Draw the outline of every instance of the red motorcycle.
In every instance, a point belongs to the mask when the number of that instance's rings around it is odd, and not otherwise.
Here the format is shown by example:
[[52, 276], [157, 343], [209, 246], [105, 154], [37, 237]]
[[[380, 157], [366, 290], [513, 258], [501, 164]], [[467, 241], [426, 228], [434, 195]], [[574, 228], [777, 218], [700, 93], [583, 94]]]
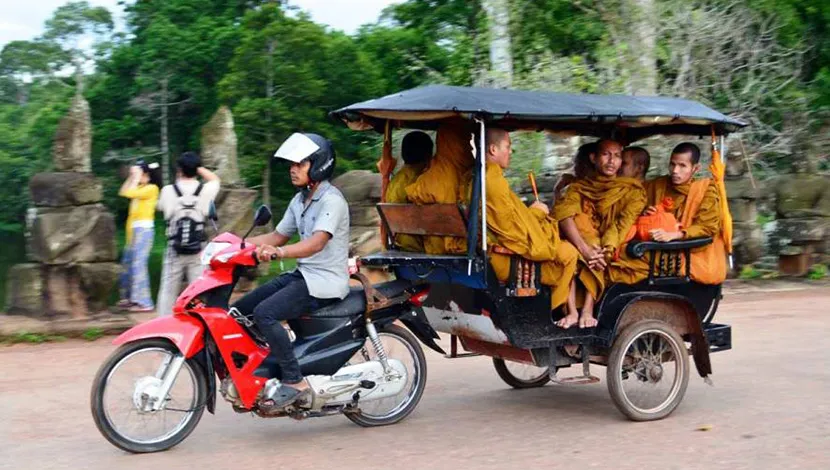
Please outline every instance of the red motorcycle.
[[[288, 417], [296, 419], [341, 414], [362, 427], [379, 426], [399, 422], [413, 411], [423, 394], [427, 376], [427, 364], [418, 339], [432, 349], [444, 354], [434, 340], [439, 336], [429, 325], [420, 306], [428, 294], [428, 286], [400, 280], [372, 286], [361, 273], [352, 274], [364, 287], [354, 288], [344, 300], [287, 323], [294, 336], [293, 348], [312, 391], [286, 408], [274, 409], [259, 405], [279, 385], [280, 371], [253, 319], [229, 307], [229, 298], [240, 276], [257, 265], [254, 246], [243, 242], [254, 227], [267, 225], [272, 213], [264, 205], [256, 211], [254, 224], [244, 238], [223, 232], [204, 248], [201, 261], [208, 267], [177, 299], [172, 316], [160, 317], [136, 326], [115, 339], [114, 344], [120, 346], [101, 366], [92, 384], [91, 405], [94, 422], [107, 441], [128, 452], [142, 453], [166, 450], [180, 443], [195, 429], [205, 409], [214, 413], [218, 377], [220, 394], [238, 413], [253, 413], [262, 417]], [[209, 218], [215, 222], [215, 208], [211, 208]]]

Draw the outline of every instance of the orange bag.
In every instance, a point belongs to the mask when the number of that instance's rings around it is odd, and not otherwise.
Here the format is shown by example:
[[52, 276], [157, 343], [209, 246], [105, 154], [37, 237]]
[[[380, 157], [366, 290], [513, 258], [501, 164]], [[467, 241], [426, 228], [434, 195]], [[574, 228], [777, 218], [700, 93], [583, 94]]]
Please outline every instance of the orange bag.
[[680, 225], [674, 215], [670, 212], [673, 208], [673, 199], [666, 197], [656, 207], [657, 211], [653, 214], [640, 216], [630, 230], [625, 240], [627, 242], [635, 238], [646, 241], [651, 240], [651, 231], [657, 229], [661, 229], [665, 231], [676, 231], [680, 230]]

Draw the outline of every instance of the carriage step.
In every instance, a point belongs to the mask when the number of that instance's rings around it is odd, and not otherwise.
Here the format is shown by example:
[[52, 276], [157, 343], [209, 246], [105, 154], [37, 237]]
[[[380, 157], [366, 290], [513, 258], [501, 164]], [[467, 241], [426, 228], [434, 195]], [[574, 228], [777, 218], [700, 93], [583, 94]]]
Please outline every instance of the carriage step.
[[582, 361], [583, 375], [574, 377], [560, 378], [557, 375], [557, 371], [556, 367], [551, 367], [549, 370], [549, 376], [551, 381], [557, 384], [564, 385], [585, 385], [597, 383], [601, 380], [598, 377], [594, 376], [590, 373], [590, 357], [586, 348], [583, 345], [580, 349], [580, 354]]
[[592, 375], [561, 378], [557, 377], [555, 374], [550, 377], [552, 382], [561, 385], [586, 385], [600, 382], [600, 378]]

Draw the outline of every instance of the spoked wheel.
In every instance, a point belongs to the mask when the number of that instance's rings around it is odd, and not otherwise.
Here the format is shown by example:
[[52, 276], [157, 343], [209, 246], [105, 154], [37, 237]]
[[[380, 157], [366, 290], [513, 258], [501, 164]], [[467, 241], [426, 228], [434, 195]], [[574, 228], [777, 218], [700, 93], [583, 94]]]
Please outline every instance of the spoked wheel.
[[550, 380], [548, 368], [539, 367], [527, 364], [509, 361], [497, 358], [493, 358], [493, 364], [496, 371], [500, 378], [508, 385], [517, 389], [523, 389], [540, 387], [546, 385]]
[[[115, 351], [99, 370], [93, 382], [91, 393], [91, 405], [93, 418], [99, 430], [110, 443], [126, 451], [136, 453], [145, 453], [167, 450], [184, 440], [195, 428], [203, 414], [207, 393], [207, 380], [201, 366], [193, 360], [185, 360], [176, 347], [164, 340], [149, 339], [127, 344]], [[171, 383], [169, 391], [162, 401], [156, 399], [167, 382]]]
[[672, 413], [682, 400], [685, 394], [689, 378], [689, 360], [684, 341], [670, 325], [664, 322], [655, 320], [646, 320], [629, 325], [616, 339], [613, 344], [607, 368], [607, 377], [610, 394], [615, 404], [621, 412], [633, 421], [648, 421], [661, 419]]
[[[396, 325], [386, 325], [378, 334], [388, 359], [394, 359], [400, 361], [406, 369], [407, 374], [406, 383], [400, 393], [394, 396], [365, 402], [359, 404], [359, 412], [345, 414], [349, 419], [359, 425], [366, 427], [382, 426], [396, 423], [402, 420], [412, 412], [420, 401], [426, 384], [427, 374], [427, 367], [426, 360], [418, 340], [408, 331]], [[377, 359], [377, 355], [369, 339], [367, 339], [366, 346], [349, 362], [358, 363]]]

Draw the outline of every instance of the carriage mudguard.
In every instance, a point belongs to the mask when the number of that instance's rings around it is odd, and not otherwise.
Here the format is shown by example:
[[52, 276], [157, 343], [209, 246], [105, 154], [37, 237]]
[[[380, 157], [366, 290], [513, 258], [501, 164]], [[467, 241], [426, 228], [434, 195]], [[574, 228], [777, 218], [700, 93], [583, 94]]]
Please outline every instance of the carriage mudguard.
[[113, 340], [113, 345], [121, 345], [144, 339], [155, 338], [164, 338], [172, 342], [182, 353], [186, 358], [190, 358], [204, 348], [204, 336], [205, 330], [203, 324], [197, 319], [191, 316], [183, 315], [172, 315], [159, 317], [140, 324], [124, 332]]
[[[597, 334], [610, 346], [618, 334], [619, 323], [628, 309], [639, 301], [646, 300], [667, 300], [676, 301], [688, 306], [694, 312], [698, 313], [693, 304], [684, 296], [665, 292], [645, 291], [636, 291], [617, 296], [606, 302], [604, 298], [600, 306], [598, 319]], [[692, 346], [693, 358], [699, 375], [704, 378], [711, 374], [712, 370], [709, 354], [709, 345], [698, 316], [698, 321], [688, 322], [692, 330], [689, 335]]]
[[392, 322], [398, 320], [405, 326], [425, 345], [431, 349], [443, 355], [447, 353], [434, 341], [441, 338], [429, 323], [421, 307], [410, 306], [411, 308], [402, 309], [390, 316], [384, 315], [379, 318], [374, 319], [373, 322], [379, 325], [384, 325]]

